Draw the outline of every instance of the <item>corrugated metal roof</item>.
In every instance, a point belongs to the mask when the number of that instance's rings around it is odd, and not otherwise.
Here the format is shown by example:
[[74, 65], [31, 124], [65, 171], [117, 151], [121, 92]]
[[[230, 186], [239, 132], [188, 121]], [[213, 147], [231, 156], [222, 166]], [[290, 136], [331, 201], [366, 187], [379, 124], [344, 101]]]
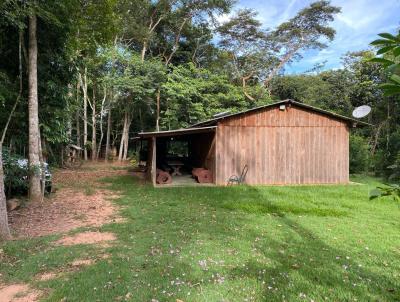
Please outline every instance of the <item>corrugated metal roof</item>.
[[216, 127], [217, 126], [207, 126], [209, 127], [204, 126], [206, 127], [192, 128], [188, 128], [172, 130], [164, 131], [148, 132], [144, 132], [138, 133], [138, 136], [142, 138], [155, 137], [163, 137], [174, 136], [187, 135], [199, 133], [211, 132], [215, 131]]
[[292, 104], [296, 106], [310, 110], [341, 120], [348, 122], [354, 123], [357, 125], [367, 126], [371, 126], [371, 124], [338, 114], [333, 112], [302, 103], [289, 99], [281, 101], [275, 103], [261, 106], [257, 107], [244, 111], [236, 113], [230, 114], [200, 122], [192, 125], [187, 128], [196, 128], [209, 126], [213, 126], [217, 125], [218, 121], [229, 118], [237, 116], [251, 112], [260, 110], [285, 104]]

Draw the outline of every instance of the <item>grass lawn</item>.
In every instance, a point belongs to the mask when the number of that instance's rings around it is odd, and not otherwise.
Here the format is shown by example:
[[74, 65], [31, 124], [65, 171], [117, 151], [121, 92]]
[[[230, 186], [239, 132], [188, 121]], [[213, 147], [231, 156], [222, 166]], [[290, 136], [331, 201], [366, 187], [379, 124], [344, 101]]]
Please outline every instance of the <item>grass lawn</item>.
[[[157, 189], [139, 183], [128, 175], [103, 180], [123, 194], [117, 202], [126, 221], [103, 226], [99, 230], [115, 233], [118, 239], [110, 246], [77, 245], [71, 247], [55, 246], [52, 242], [60, 236], [52, 236], [36, 239], [9, 242], [1, 245], [0, 277], [6, 282], [26, 282], [49, 293], [44, 301], [246, 301], [400, 301], [400, 207], [388, 199], [368, 201], [368, 192], [377, 181], [371, 178], [356, 177], [353, 181], [365, 183], [343, 186], [232, 187], [175, 188]], [[59, 270], [69, 262], [83, 257], [90, 257], [97, 260], [94, 264], [47, 281], [38, 281], [34, 276], [41, 272]], [[99, 256], [105, 253], [111, 255], [106, 260]]]

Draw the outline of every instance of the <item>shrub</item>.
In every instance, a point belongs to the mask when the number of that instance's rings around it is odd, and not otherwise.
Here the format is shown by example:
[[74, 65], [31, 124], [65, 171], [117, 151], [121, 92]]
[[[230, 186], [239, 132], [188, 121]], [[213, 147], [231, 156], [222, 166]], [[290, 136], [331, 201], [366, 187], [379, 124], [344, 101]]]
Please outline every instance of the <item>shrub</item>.
[[350, 173], [363, 173], [368, 170], [369, 162], [369, 146], [367, 140], [361, 136], [353, 133], [350, 137]]

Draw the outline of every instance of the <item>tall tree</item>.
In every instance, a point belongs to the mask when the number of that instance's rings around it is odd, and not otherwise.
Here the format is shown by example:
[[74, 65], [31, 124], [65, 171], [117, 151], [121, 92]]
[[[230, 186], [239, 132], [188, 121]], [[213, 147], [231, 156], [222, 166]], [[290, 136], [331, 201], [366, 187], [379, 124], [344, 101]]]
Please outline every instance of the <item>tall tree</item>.
[[263, 78], [263, 74], [274, 62], [277, 58], [272, 53], [268, 47], [266, 31], [261, 28], [261, 22], [256, 19], [257, 13], [249, 9], [241, 9], [234, 16], [217, 28], [217, 31], [221, 37], [219, 44], [222, 49], [228, 52], [229, 59], [230, 64], [228, 66], [233, 78], [238, 80], [242, 87], [244, 95], [251, 101], [254, 101], [254, 97], [249, 94], [247, 90], [247, 85], [248, 81], [254, 78], [258, 79]]
[[312, 49], [321, 49], [327, 46], [324, 40], [332, 41], [335, 35], [335, 30], [328, 24], [334, 20], [334, 16], [341, 11], [339, 7], [332, 6], [329, 1], [323, 0], [312, 3], [310, 6], [303, 9], [294, 17], [278, 26], [278, 28], [269, 34], [268, 39], [274, 43], [279, 56], [279, 60], [277, 64], [271, 68], [264, 82], [266, 88], [275, 75], [288, 63], [297, 58], [301, 58], [301, 51]]
[[40, 158], [39, 154], [40, 150], [39, 144], [40, 144], [39, 120], [38, 113], [38, 89], [37, 66], [37, 57], [38, 53], [37, 40], [37, 18], [34, 12], [29, 18], [29, 30], [28, 65], [29, 78], [28, 79], [28, 97], [29, 131], [29, 168], [30, 172], [29, 179], [29, 196], [30, 200], [35, 202], [40, 201], [42, 197], [40, 179]]
[[[70, 19], [72, 19], [73, 26], [67, 43], [69, 54], [78, 75], [77, 79], [80, 83], [79, 85], [82, 90], [83, 97], [81, 101], [81, 106], [83, 110], [82, 123], [83, 121], [83, 137], [84, 159], [88, 160], [88, 132], [89, 120], [92, 119], [92, 126], [94, 126], [93, 121], [96, 117], [96, 109], [93, 110], [90, 100], [89, 94], [93, 86], [96, 68], [98, 68], [96, 60], [99, 50], [103, 47], [107, 47], [120, 32], [120, 25], [117, 23], [121, 20], [116, 14], [116, 6], [118, 1], [112, 0], [104, 0], [100, 1], [94, 0], [89, 0], [85, 1], [81, 1], [81, 8], [73, 10]], [[88, 107], [92, 108], [92, 118], [88, 114]], [[92, 140], [96, 138], [94, 129], [92, 128]], [[96, 150], [91, 154], [96, 157]], [[97, 143], [92, 141], [92, 146]]]

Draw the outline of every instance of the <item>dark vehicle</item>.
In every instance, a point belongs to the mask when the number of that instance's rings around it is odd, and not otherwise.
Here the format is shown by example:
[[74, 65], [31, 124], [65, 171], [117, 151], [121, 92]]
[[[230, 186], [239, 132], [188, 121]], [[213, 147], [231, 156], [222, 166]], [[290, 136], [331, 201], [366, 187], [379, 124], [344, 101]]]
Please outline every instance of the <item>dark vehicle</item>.
[[[5, 184], [6, 194], [8, 197], [14, 195], [26, 194], [28, 190], [28, 159], [8, 155], [8, 152], [3, 152], [3, 160], [5, 177], [4, 182]], [[52, 189], [52, 175], [50, 171], [48, 163], [44, 163], [44, 173], [40, 172], [44, 179], [45, 183], [45, 193], [50, 193]]]

